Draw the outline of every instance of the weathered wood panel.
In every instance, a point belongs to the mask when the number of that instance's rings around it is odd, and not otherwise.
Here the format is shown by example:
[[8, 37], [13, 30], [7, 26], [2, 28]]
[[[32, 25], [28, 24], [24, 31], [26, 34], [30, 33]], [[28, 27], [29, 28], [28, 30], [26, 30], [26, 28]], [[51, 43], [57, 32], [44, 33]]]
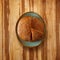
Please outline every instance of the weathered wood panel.
[[[58, 0], [0, 0], [0, 60], [60, 60], [60, 47], [59, 49], [60, 45], [60, 36], [59, 38], [60, 34], [60, 27], [59, 23], [60, 15], [59, 13], [60, 9], [59, 10], [60, 1]], [[44, 20], [46, 24], [47, 30], [47, 39], [45, 39], [45, 41], [39, 46], [35, 48], [36, 47], [32, 48], [28, 48], [23, 46], [18, 40], [16, 36], [15, 30], [16, 24], [16, 23], [18, 19], [23, 13], [28, 12], [30, 11], [33, 11], [37, 13], [42, 16], [42, 17]]]

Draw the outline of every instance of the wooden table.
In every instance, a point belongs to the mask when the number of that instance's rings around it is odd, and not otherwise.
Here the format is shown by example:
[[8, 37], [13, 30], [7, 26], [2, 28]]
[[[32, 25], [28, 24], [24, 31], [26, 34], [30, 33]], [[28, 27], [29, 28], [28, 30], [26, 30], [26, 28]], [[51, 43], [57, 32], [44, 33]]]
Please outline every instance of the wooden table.
[[[0, 0], [0, 60], [60, 60], [60, 0]], [[46, 24], [47, 30], [47, 38], [40, 46], [33, 48], [28, 48], [23, 46], [18, 40], [16, 36], [15, 29], [16, 23], [18, 19], [23, 13], [28, 12], [31, 11], [38, 13], [44, 20]]]

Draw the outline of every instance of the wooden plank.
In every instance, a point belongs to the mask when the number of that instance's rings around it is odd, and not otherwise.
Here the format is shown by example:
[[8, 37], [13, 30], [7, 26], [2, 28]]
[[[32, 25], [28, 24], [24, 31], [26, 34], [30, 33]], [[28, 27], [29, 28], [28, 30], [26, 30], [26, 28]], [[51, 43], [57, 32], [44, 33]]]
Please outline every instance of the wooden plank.
[[60, 58], [60, 22], [58, 25], [58, 31], [57, 32], [58, 34], [57, 39], [58, 37], [57, 44], [57, 54], [56, 59], [59, 60]]
[[57, 55], [56, 53], [57, 57], [56, 55], [56, 60], [60, 60], [60, 47], [59, 49], [60, 45], [59, 34], [59, 28], [60, 16], [60, 7], [59, 9], [60, 4], [60, 0], [57, 0], [56, 3], [56, 38], [57, 42], [56, 40], [57, 47], [56, 45], [57, 49]]
[[[23, 57], [24, 60], [29, 60], [29, 56], [30, 58], [29, 53], [29, 48], [27, 47], [23, 47], [24, 51], [23, 51], [25, 58]], [[30, 8], [29, 4], [29, 0], [25, 0], [24, 3], [24, 12], [22, 13], [29, 12], [29, 6]], [[23, 7], [22, 6], [22, 8], [23, 8]]]
[[[20, 6], [19, 10], [20, 12], [20, 16], [25, 13], [25, 0], [20, 0]], [[28, 51], [26, 47], [24, 45], [23, 48], [23, 60], [27, 60], [27, 51]], [[28, 6], [29, 6], [29, 5], [28, 4]], [[29, 55], [28, 54], [28, 56], [29, 56]]]
[[[37, 7], [37, 13], [43, 18], [44, 12], [43, 11], [44, 5], [42, 1], [44, 0], [39, 0], [37, 4], [37, 6], [36, 5], [34, 9]], [[42, 56], [42, 54], [44, 58], [43, 52], [44, 54], [43, 49], [43, 42], [38, 48], [37, 52], [36, 50], [37, 58], [39, 60], [43, 60]], [[36, 0], [36, 2], [37, 2], [37, 1]]]
[[48, 34], [47, 47], [47, 60], [56, 60], [56, 0], [46, 0], [46, 17], [48, 25], [47, 27], [48, 29]]
[[58, 57], [59, 55], [58, 59], [60, 59], [60, 22], [59, 24], [59, 47], [58, 45], [59, 51], [58, 50], [59, 54]]
[[2, 0], [0, 0], [0, 60], [2, 60], [3, 56], [2, 58], [2, 47], [3, 49], [2, 44], [2, 31], [3, 33], [2, 28]]
[[9, 0], [10, 11], [9, 20], [9, 40], [10, 38], [9, 45], [9, 50], [10, 56], [10, 60], [23, 60], [23, 47], [19, 41], [18, 40], [16, 36], [16, 34], [15, 30], [17, 19], [18, 21], [20, 10], [19, 12], [20, 9], [18, 8], [22, 8], [20, 6], [21, 1], [20, 3], [20, 0]]
[[[42, 16], [42, 0], [38, 0], [38, 3], [37, 0], [34, 0], [34, 12], [35, 12], [41, 15]], [[41, 56], [43, 54], [41, 52], [42, 49], [41, 46], [37, 48], [36, 47], [34, 52], [34, 58], [35, 60], [42, 60], [42, 56]], [[40, 6], [38, 7], [38, 6]], [[37, 2], [37, 3], [36, 2]], [[40, 8], [39, 7], [40, 7]], [[39, 8], [39, 9], [38, 9]], [[39, 49], [38, 49], [39, 48]]]
[[3, 30], [3, 54], [2, 52], [3, 56], [3, 60], [9, 60], [9, 33], [8, 28], [9, 22], [8, 24], [9, 16], [9, 0], [4, 0], [2, 1], [3, 11], [2, 9], [3, 13], [3, 26], [2, 24]]
[[[20, 14], [19, 12], [20, 16], [26, 12], [30, 11], [29, 10], [29, 0], [28, 1], [26, 0], [20, 0], [20, 9], [19, 7]], [[29, 48], [25, 47], [23, 47], [23, 60], [29, 60]]]
[[[38, 0], [38, 2], [35, 0], [34, 1], [34, 11], [38, 13], [43, 19], [45, 21], [46, 21], [45, 16], [45, 8], [46, 4], [45, 6], [46, 0]], [[37, 49], [36, 52], [37, 58], [35, 59], [40, 60], [46, 60], [46, 53], [47, 55], [46, 51], [47, 47], [46, 46], [47, 42], [46, 44], [46, 40], [38, 47], [38, 51]], [[37, 3], [36, 4], [36, 2], [37, 2]]]

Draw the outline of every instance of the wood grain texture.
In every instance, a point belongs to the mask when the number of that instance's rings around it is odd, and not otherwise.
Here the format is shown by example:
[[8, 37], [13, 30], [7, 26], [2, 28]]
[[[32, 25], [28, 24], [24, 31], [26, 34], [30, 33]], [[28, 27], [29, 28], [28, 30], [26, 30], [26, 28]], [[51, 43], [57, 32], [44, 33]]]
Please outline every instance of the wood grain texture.
[[58, 26], [59, 30], [59, 33], [58, 38], [59, 36], [58, 41], [57, 44], [58, 42], [57, 47], [57, 56], [56, 60], [60, 60], [60, 22], [59, 24], [59, 28]]
[[57, 59], [60, 60], [60, 22], [59, 25], [59, 36], [58, 47], [57, 54], [58, 52], [57, 56], [58, 54]]
[[[59, 13], [60, 9], [59, 7], [60, 5], [60, 0], [0, 0], [0, 60], [60, 60], [60, 47], [59, 49], [60, 45], [60, 11]], [[47, 31], [47, 39], [44, 40], [40, 46], [32, 48], [25, 47], [18, 41], [15, 30], [16, 25], [16, 21], [17, 22], [19, 17], [26, 12], [28, 12], [31, 11], [38, 13], [43, 19], [46, 25]]]
[[[23, 57], [24, 55], [23, 60], [29, 60], [29, 48], [25, 47], [23, 47], [23, 53], [24, 53]], [[29, 12], [30, 8], [29, 10], [30, 7], [29, 4], [29, 0], [25, 1], [27, 0], [24, 0], [24, 11], [21, 13]], [[23, 2], [22, 3], [23, 5]], [[22, 6], [22, 8], [23, 8], [23, 7]], [[28, 7], [29, 7], [29, 8], [28, 9]], [[27, 56], [28, 56], [28, 57], [27, 58]]]
[[[9, 33], [8, 29], [9, 23], [8, 24], [9, 16], [9, 1], [5, 0], [3, 1], [2, 2], [2, 6], [3, 8], [2, 9], [3, 13], [2, 11], [3, 15], [2, 14], [3, 18], [3, 25], [2, 23], [3, 31], [3, 51], [2, 49], [3, 53], [2, 53], [4, 58], [2, 59], [5, 60], [9, 60]], [[7, 34], [6, 35], [6, 33], [7, 33]]]
[[[10, 11], [9, 20], [9, 38], [10, 36], [9, 41], [9, 50], [10, 56], [10, 60], [23, 60], [23, 47], [19, 42], [16, 36], [15, 27], [16, 27], [16, 23], [20, 15], [19, 16], [20, 13], [19, 12], [20, 8], [19, 10], [20, 6], [20, 1], [18, 0], [9, 0]], [[21, 1], [22, 1], [23, 0], [21, 0]]]
[[[9, 0], [4, 0], [4, 25], [5, 37], [5, 54], [6, 60], [9, 60], [9, 29], [8, 31], [9, 25]], [[7, 34], [6, 35], [6, 33], [7, 33]]]
[[56, 3], [56, 41], [57, 47], [56, 45], [57, 49], [57, 58], [55, 59], [60, 60], [60, 38], [59, 40], [60, 37], [59, 32], [60, 32], [59, 28], [60, 18], [60, 7], [59, 9], [60, 4], [60, 0], [57, 0]]
[[[48, 34], [47, 47], [47, 60], [56, 60], [56, 1], [54, 0], [47, 0], [46, 5], [46, 17], [48, 24]], [[47, 3], [48, 3], [48, 4], [47, 5]]]
[[3, 56], [2, 58], [2, 48], [3, 50], [2, 45], [3, 47], [2, 42], [2, 31], [3, 33], [2, 26], [2, 21], [3, 23], [2, 18], [2, 1], [0, 0], [0, 60], [2, 60]]
[[[34, 0], [34, 12], [38, 13], [43, 19], [44, 17], [45, 10], [44, 12], [45, 9], [44, 8], [45, 3], [44, 5], [45, 1], [44, 3], [43, 0], [38, 0], [38, 3], [37, 0]], [[43, 51], [44, 47], [44, 43], [42, 43], [43, 44], [38, 47], [38, 49], [37, 47], [35, 51], [36, 55], [36, 58], [34, 59], [39, 60], [43, 60], [44, 54], [44, 49]], [[37, 2], [37, 3], [36, 4], [36, 2]], [[36, 9], [36, 7], [37, 7], [37, 8]], [[42, 48], [42, 46], [43, 46], [43, 47]]]

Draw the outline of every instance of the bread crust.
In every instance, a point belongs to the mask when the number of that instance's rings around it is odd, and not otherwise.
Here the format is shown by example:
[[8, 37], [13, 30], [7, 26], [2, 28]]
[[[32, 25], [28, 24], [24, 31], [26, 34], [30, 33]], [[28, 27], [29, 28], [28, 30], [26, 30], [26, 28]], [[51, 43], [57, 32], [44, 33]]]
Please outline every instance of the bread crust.
[[35, 17], [26, 16], [22, 18], [21, 18], [18, 25], [18, 34], [21, 39], [27, 41], [35, 41], [39, 40], [43, 37], [44, 33], [44, 25], [39, 19]]

